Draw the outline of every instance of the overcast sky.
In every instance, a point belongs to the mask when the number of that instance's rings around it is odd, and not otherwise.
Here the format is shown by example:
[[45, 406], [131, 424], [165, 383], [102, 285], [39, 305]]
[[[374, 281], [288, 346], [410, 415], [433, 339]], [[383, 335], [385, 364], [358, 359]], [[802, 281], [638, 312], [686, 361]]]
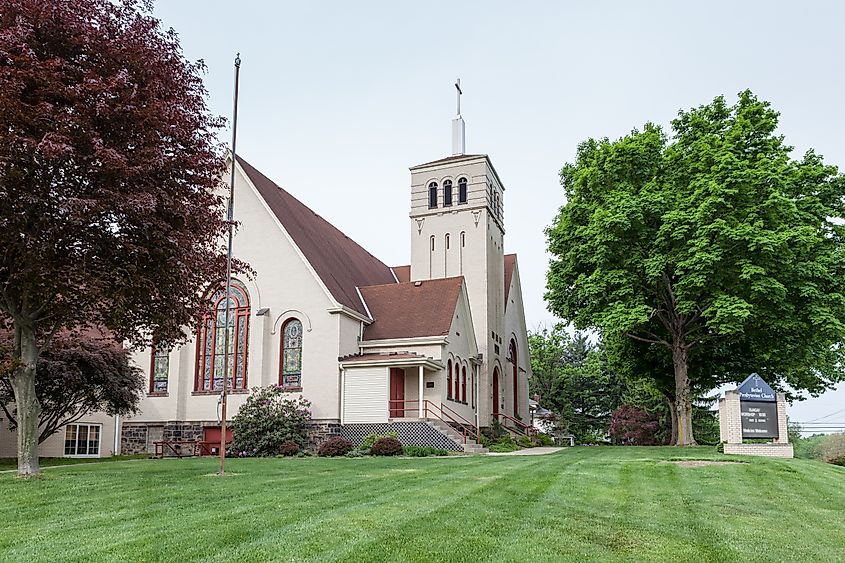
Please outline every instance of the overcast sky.
[[[542, 300], [548, 259], [543, 231], [564, 201], [557, 174], [564, 163], [573, 160], [577, 144], [588, 137], [618, 137], [650, 120], [666, 127], [679, 110], [703, 104], [722, 93], [732, 102], [739, 91], [749, 88], [781, 112], [780, 131], [799, 154], [812, 147], [834, 165], [845, 163], [842, 55], [845, 43], [841, 28], [845, 7], [837, 2], [710, 1], [690, 2], [454, 2], [309, 2], [194, 0], [157, 0], [155, 14], [178, 32], [188, 59], [205, 59], [212, 112], [231, 116], [232, 62], [236, 51], [242, 55], [238, 153], [387, 264], [408, 264], [410, 251], [409, 167], [451, 154], [450, 124], [455, 110], [454, 80], [460, 76], [463, 89], [462, 112], [467, 124], [467, 153], [488, 153], [505, 185], [505, 251], [518, 253], [529, 329], [556, 322]], [[806, 421], [845, 408], [845, 385], [836, 392], [791, 407], [791, 418]], [[845, 413], [825, 420], [845, 421]]]

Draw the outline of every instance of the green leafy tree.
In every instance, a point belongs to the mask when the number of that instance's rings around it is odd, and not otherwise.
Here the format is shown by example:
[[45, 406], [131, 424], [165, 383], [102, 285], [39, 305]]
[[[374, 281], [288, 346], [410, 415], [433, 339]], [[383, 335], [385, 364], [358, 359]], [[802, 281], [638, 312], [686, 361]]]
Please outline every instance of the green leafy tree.
[[616, 141], [590, 139], [579, 145], [575, 162], [563, 167], [560, 177], [567, 201], [547, 233], [552, 260], [548, 274], [546, 297], [552, 311], [581, 328], [594, 327], [611, 339], [628, 339], [644, 345], [649, 354], [660, 354], [671, 366], [671, 380], [662, 372], [646, 373], [672, 402], [676, 445], [694, 445], [693, 402], [697, 389], [711, 389], [727, 381], [738, 381], [752, 369], [775, 385], [820, 392], [843, 378], [841, 345], [845, 331], [845, 267], [842, 243], [844, 177], [810, 150], [799, 161], [790, 157], [791, 149], [777, 133], [778, 112], [746, 90], [731, 107], [720, 96], [708, 105], [681, 112], [672, 123], [672, 139], [652, 123]]

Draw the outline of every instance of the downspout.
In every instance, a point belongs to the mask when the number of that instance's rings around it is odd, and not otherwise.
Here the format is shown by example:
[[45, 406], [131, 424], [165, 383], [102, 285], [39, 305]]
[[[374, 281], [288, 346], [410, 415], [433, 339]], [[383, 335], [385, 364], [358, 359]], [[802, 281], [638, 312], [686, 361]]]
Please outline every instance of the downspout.
[[114, 440], [113, 438], [113, 455], [120, 455], [120, 419], [120, 414], [115, 415]]

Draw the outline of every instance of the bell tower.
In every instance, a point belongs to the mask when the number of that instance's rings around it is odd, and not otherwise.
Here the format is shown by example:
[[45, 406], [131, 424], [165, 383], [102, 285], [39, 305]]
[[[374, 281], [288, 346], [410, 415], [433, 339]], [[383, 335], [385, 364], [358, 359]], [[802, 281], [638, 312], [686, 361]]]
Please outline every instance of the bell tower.
[[461, 276], [465, 278], [477, 344], [482, 357], [478, 372], [478, 406], [481, 425], [488, 426], [492, 409], [492, 384], [494, 371], [498, 369], [498, 380], [502, 380], [507, 348], [503, 333], [504, 315], [504, 263], [503, 242], [504, 234], [503, 185], [489, 157], [484, 154], [465, 154], [465, 124], [460, 112], [461, 89], [457, 81], [458, 112], [452, 123], [453, 155], [411, 167], [411, 261], [410, 276], [412, 281]]

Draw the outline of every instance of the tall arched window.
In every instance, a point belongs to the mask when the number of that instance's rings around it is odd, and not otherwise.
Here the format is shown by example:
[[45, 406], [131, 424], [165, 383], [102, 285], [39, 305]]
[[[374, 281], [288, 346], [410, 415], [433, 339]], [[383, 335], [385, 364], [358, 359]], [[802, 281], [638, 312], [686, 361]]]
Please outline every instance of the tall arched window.
[[517, 349], [515, 341], [511, 338], [510, 345], [509, 354], [513, 367], [513, 408], [514, 416], [518, 418], [519, 412], [518, 386], [519, 382], [518, 373]]
[[431, 235], [430, 240], [430, 250], [433, 252], [435, 249], [435, 236], [433, 235]]
[[452, 184], [451, 180], [445, 180], [443, 184], [443, 206], [452, 206]]
[[466, 366], [462, 366], [462, 381], [461, 385], [462, 395], [462, 402], [466, 404], [467, 402], [467, 379]]
[[458, 204], [467, 204], [467, 179], [462, 177], [458, 181]]
[[229, 336], [228, 361], [229, 371], [227, 379], [230, 389], [247, 389], [247, 356], [248, 324], [250, 312], [248, 295], [243, 285], [232, 279], [229, 324], [226, 331], [225, 313], [226, 305], [226, 291], [225, 282], [221, 282], [212, 292], [208, 300], [209, 308], [202, 320], [197, 336], [197, 354], [195, 378], [195, 391], [209, 392], [222, 390], [227, 352], [225, 345], [227, 331]]
[[150, 386], [148, 391], [152, 394], [166, 394], [168, 390], [169, 366], [169, 348], [158, 343], [154, 343], [151, 350]]
[[450, 358], [447, 363], [447, 399], [452, 399], [452, 362]]
[[431, 182], [429, 185], [429, 208], [437, 208], [438, 205], [437, 184], [436, 182]]
[[301, 389], [302, 360], [302, 341], [303, 333], [301, 321], [295, 318], [291, 318], [285, 322], [281, 333], [280, 362], [279, 385], [287, 389]]
[[448, 250], [450, 249], [450, 234], [447, 233], [445, 236], [445, 249]]
[[454, 401], [461, 401], [460, 388], [460, 367], [457, 362], [454, 366]]

